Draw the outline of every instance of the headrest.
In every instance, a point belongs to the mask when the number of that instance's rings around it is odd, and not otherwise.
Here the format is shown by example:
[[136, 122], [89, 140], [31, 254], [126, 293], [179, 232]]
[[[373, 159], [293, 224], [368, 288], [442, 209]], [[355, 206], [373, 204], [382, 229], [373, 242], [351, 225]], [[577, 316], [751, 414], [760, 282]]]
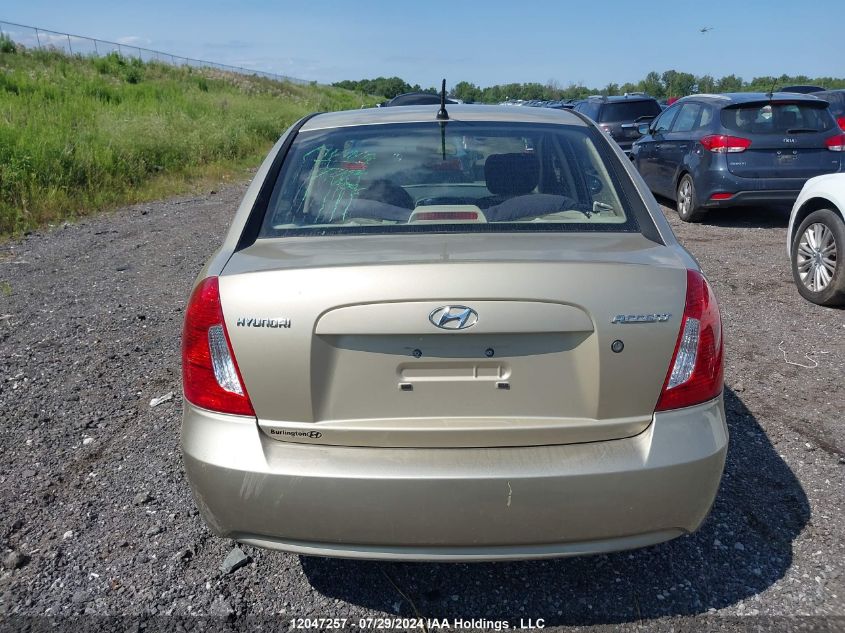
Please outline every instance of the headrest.
[[539, 165], [535, 155], [524, 153], [508, 153], [489, 155], [484, 165], [486, 185], [489, 191], [494, 195], [509, 196], [525, 195], [531, 192], [537, 186], [539, 178]]
[[786, 110], [781, 113], [781, 125], [786, 129], [788, 129], [796, 126], [798, 118], [796, 112], [790, 110]]

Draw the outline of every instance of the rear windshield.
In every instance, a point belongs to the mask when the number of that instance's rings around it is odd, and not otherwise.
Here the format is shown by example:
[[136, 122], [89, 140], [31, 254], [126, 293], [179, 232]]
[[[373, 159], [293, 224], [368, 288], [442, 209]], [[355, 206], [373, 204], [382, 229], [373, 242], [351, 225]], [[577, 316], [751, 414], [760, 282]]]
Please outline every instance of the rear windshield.
[[735, 107], [726, 108], [721, 111], [721, 123], [727, 130], [747, 134], [771, 134], [813, 132], [823, 132], [832, 129], [835, 123], [826, 105], [822, 103], [757, 103]]
[[505, 230], [596, 230], [633, 231], [639, 228], [613, 169], [606, 161], [615, 160], [596, 131], [583, 126], [466, 122], [453, 120], [443, 125], [436, 122], [374, 125], [303, 132], [296, 137], [277, 176], [259, 237], [314, 233], [486, 231]]
[[643, 116], [654, 117], [661, 113], [662, 111], [658, 103], [653, 100], [639, 101], [609, 103], [605, 104], [601, 112], [599, 122], [606, 122], [628, 121], [633, 122]]

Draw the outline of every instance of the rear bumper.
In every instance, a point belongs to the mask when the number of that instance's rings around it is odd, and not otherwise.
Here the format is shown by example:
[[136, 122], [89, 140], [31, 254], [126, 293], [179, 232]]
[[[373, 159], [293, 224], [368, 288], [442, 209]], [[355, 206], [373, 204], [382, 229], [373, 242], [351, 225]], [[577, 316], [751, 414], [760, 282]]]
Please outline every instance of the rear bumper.
[[361, 448], [296, 444], [277, 441], [260, 432], [254, 420], [210, 413], [185, 404], [182, 438], [184, 464], [198, 508], [214, 533], [258, 546], [312, 555], [415, 560], [484, 560], [552, 557], [615, 551], [658, 543], [695, 530], [705, 517], [715, 497], [723, 469], [728, 440], [722, 398], [683, 410], [655, 414], [653, 423], [642, 434], [626, 439], [557, 446], [470, 449]]
[[[804, 185], [811, 176], [794, 178], [773, 178], [769, 177], [751, 178], [734, 175], [725, 164], [723, 155], [719, 155], [707, 168], [698, 170], [694, 177], [699, 203], [703, 208], [715, 208], [775, 204], [793, 204], [798, 197]], [[712, 195], [717, 193], [732, 193], [732, 197], [725, 200], [711, 200]]]
[[730, 199], [722, 200], [711, 200], [709, 199], [702, 201], [702, 206], [708, 208], [719, 208], [737, 206], [750, 206], [764, 204], [793, 204], [800, 194], [800, 189], [796, 190], [772, 190], [750, 191], [740, 191], [733, 194]]

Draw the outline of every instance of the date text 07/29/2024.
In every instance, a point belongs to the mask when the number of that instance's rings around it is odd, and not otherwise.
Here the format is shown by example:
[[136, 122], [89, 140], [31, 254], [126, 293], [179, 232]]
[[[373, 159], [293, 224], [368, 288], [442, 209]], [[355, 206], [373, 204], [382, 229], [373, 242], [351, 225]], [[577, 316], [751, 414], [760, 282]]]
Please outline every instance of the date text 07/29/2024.
[[536, 630], [545, 628], [545, 619], [521, 618], [515, 622], [504, 620], [492, 620], [481, 618], [464, 619], [460, 618], [447, 618], [367, 617], [356, 620], [345, 618], [332, 618], [309, 617], [290, 619], [290, 628], [300, 630], [349, 630], [353, 629], [370, 630], [413, 630], [417, 629], [425, 631], [440, 630], [476, 630], [480, 629], [500, 631], [505, 630]]

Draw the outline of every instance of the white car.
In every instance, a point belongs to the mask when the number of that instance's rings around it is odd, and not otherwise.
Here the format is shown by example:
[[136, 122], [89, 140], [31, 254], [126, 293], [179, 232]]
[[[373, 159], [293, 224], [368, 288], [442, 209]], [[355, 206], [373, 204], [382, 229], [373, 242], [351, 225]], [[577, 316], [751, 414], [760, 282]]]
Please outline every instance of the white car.
[[845, 174], [839, 173], [820, 176], [808, 179], [792, 209], [787, 236], [787, 246], [793, 274], [799, 293], [808, 300], [819, 305], [830, 306], [845, 305], [845, 266], [842, 261], [845, 250]]

